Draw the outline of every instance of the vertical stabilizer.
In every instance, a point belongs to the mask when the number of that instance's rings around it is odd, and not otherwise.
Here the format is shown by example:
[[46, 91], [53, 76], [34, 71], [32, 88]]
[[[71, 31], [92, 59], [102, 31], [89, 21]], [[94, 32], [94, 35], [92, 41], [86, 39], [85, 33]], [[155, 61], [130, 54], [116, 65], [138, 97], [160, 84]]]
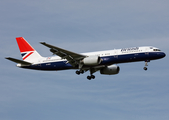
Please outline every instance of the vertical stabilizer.
[[19, 37], [17, 38], [16, 39], [16, 40], [18, 44], [18, 46], [20, 50], [22, 58], [24, 61], [31, 62], [31, 63], [36, 62], [43, 57], [28, 43], [23, 37]]

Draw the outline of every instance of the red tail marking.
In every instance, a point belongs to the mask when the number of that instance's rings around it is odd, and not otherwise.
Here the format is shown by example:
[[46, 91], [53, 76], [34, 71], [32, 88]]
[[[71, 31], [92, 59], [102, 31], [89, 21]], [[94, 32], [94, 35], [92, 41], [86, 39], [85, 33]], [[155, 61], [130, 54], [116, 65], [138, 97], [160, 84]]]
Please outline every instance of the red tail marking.
[[17, 39], [16, 37], [16, 40], [18, 44], [20, 51], [21, 52], [35, 51], [31, 45], [22, 37], [18, 37]]
[[22, 59], [24, 60], [32, 54], [34, 52], [31, 52]]

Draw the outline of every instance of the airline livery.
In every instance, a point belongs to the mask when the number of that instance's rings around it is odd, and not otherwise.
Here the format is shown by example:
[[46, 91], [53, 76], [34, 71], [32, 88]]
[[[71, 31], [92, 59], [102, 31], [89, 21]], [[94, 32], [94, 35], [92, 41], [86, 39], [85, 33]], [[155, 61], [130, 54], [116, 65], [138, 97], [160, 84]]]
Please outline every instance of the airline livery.
[[154, 60], [159, 59], [165, 57], [165, 53], [163, 52], [159, 49], [155, 47], [150, 46], [138, 47], [127, 48], [111, 50], [94, 52], [84, 53], [77, 53], [70, 51], [51, 45], [44, 42], [41, 42], [41, 44], [49, 48], [52, 53], [58, 56], [46, 57], [42, 57], [26, 40], [22, 37], [17, 37], [16, 40], [18, 44], [21, 54], [23, 60], [21, 60], [9, 57], [5, 58], [7, 59], [16, 63], [17, 63], [17, 67], [29, 69], [40, 70], [54, 71], [61, 70], [73, 69], [77, 69], [76, 74], [80, 75], [87, 71], [91, 72], [90, 73], [90, 75], [86, 78], [90, 80], [95, 78], [96, 77], [92, 74], [98, 71], [102, 74], [107, 75], [111, 75], [118, 74], [120, 70], [119, 66], [115, 64], [121, 63], [134, 62], [141, 61], [145, 61], [145, 65], [144, 70], [147, 70], [148, 62], [150, 62], [150, 60]]

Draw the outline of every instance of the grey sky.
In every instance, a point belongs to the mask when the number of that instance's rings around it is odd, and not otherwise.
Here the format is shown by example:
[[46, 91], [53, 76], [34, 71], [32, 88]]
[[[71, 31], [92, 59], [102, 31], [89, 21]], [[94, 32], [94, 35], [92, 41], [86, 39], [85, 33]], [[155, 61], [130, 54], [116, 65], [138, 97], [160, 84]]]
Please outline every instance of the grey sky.
[[[140, 1], [132, 0], [123, 0], [119, 1], [115, 0], [87, 0], [83, 1], [75, 0], [31, 0], [27, 1], [19, 0], [0, 0], [0, 35], [1, 39], [0, 50], [0, 60], [1, 64], [0, 71], [0, 119], [5, 120], [22, 120], [39, 119], [44, 120], [48, 119], [53, 120], [53, 119], [64, 120], [70, 119], [91, 120], [110, 120], [114, 119], [119, 120], [150, 120], [169, 119], [169, 80], [168, 82], [169, 74], [168, 56], [169, 34], [169, 1], [165, 0], [144, 0]], [[9, 56], [21, 59], [20, 53], [16, 43], [15, 37], [23, 37], [43, 56], [51, 56], [49, 49], [38, 43], [43, 41], [78, 53], [85, 52], [118, 48], [149, 45], [158, 47], [164, 51], [167, 55], [164, 59], [149, 62], [148, 71], [143, 71], [144, 62], [123, 64], [119, 64], [121, 70], [119, 75], [107, 76], [96, 73], [96, 79], [91, 81], [86, 80], [87, 73], [78, 77], [74, 70], [66, 71], [49, 72], [26, 70], [15, 67], [15, 63], [3, 59]]]

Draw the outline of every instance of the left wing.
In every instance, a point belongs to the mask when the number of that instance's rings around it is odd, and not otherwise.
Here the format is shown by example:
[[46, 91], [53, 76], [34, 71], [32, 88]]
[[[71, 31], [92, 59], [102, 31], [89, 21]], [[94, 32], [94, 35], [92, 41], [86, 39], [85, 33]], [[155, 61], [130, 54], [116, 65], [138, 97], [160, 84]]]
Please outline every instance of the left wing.
[[44, 42], [39, 42], [42, 44], [52, 49], [49, 50], [54, 54], [58, 55], [59, 56], [63, 59], [67, 59], [69, 63], [73, 66], [77, 65], [77, 62], [78, 64], [80, 60], [86, 57], [87, 57], [87, 56], [80, 54], [69, 51], [55, 46], [48, 44]]

